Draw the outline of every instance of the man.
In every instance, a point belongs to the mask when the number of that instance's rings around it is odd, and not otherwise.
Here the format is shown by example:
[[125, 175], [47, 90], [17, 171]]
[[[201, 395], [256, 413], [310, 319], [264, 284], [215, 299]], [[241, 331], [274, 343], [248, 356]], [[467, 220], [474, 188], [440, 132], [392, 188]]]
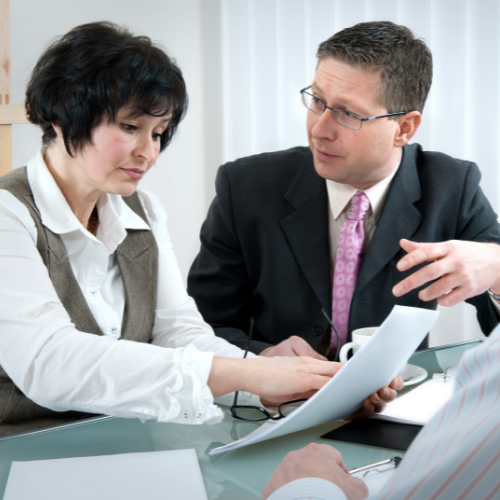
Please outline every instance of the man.
[[[246, 347], [249, 319], [255, 317], [254, 335], [249, 349], [257, 354], [276, 355], [311, 354], [312, 350], [334, 357], [339, 345], [323, 310], [338, 329], [340, 345], [350, 340], [350, 333], [357, 328], [380, 325], [396, 304], [427, 308], [455, 304], [467, 295], [476, 309], [483, 332], [489, 333], [497, 322], [495, 299], [480, 293], [475, 277], [478, 272], [500, 261], [500, 232], [495, 213], [479, 187], [480, 174], [476, 164], [457, 160], [439, 153], [424, 152], [417, 144], [407, 145], [420, 125], [421, 115], [432, 80], [432, 59], [429, 49], [406, 28], [389, 22], [362, 23], [342, 31], [319, 45], [317, 73], [311, 86], [301, 91], [304, 105], [308, 108], [307, 127], [309, 146], [244, 158], [220, 167], [216, 182], [217, 193], [201, 231], [201, 249], [191, 269], [187, 285], [205, 319], [213, 326], [216, 334], [241, 347]], [[500, 295], [500, 273], [489, 273], [487, 287]], [[445, 242], [425, 247], [413, 242]]]
[[[498, 390], [500, 383], [500, 326], [485, 342], [465, 354], [457, 371], [456, 388], [453, 397], [431, 420], [418, 435], [394, 475], [379, 493], [369, 499], [427, 500], [431, 499], [476, 500], [496, 499], [500, 497], [500, 394]], [[312, 444], [301, 450], [289, 453], [273, 474], [263, 493], [263, 499], [276, 500], [289, 500], [306, 497], [327, 500], [358, 500], [367, 498], [368, 492], [364, 483], [350, 475], [339, 452], [329, 445]]]

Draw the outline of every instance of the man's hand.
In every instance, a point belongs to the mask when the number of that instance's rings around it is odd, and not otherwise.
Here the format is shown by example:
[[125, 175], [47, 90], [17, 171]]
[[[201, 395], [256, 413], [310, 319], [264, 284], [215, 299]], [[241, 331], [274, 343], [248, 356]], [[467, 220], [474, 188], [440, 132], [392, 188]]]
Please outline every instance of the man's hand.
[[401, 247], [409, 253], [397, 263], [397, 268], [402, 272], [424, 262], [433, 262], [414, 273], [396, 285], [393, 289], [393, 294], [398, 297], [431, 281], [436, 281], [419, 292], [419, 298], [424, 301], [436, 299], [441, 306], [452, 306], [468, 298], [481, 294], [489, 288], [496, 294], [500, 294], [500, 245], [492, 243], [480, 243], [454, 240], [440, 243], [416, 243], [404, 239], [400, 241]]
[[339, 452], [330, 445], [312, 443], [300, 450], [288, 453], [281, 464], [276, 468], [262, 493], [263, 500], [265, 500], [275, 491], [285, 484], [298, 479], [309, 477], [321, 478], [332, 482], [342, 489], [349, 500], [362, 500], [368, 497], [368, 489], [362, 480], [351, 476]]
[[[384, 410], [387, 403], [393, 401], [397, 395], [396, 391], [401, 390], [404, 386], [403, 380], [398, 374], [392, 381], [389, 386], [381, 389], [377, 392], [372, 394], [363, 401], [361, 409], [349, 417], [349, 419], [366, 418], [370, 417], [375, 413], [379, 413]], [[288, 400], [307, 398], [312, 396], [317, 391], [313, 391], [308, 394], [295, 394], [295, 395], [283, 398], [269, 398], [271, 399], [260, 398], [262, 404], [266, 406], [275, 407]], [[335, 363], [340, 369], [343, 364], [341, 363]]]
[[367, 418], [371, 416], [375, 413], [380, 413], [385, 407], [387, 403], [393, 401], [397, 395], [396, 391], [401, 390], [404, 386], [403, 380], [398, 374], [392, 381], [389, 386], [381, 389], [377, 392], [371, 395], [363, 401], [363, 407], [350, 417], [353, 419], [358, 418]]
[[292, 336], [275, 346], [268, 347], [261, 352], [260, 356], [272, 357], [279, 356], [308, 356], [317, 359], [326, 361], [328, 359], [318, 353], [303, 339], [297, 336]]

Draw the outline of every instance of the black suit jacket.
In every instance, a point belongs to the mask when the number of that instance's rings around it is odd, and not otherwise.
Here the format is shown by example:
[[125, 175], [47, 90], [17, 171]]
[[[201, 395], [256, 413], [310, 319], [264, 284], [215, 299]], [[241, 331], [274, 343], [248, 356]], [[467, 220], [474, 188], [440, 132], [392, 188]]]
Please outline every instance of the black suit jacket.
[[[331, 293], [328, 224], [328, 198], [325, 180], [316, 174], [310, 148], [298, 147], [289, 150], [244, 158], [219, 167], [216, 183], [216, 195], [201, 230], [201, 249], [190, 270], [188, 288], [206, 321], [212, 325], [217, 335], [241, 347], [246, 348], [249, 319], [255, 317], [255, 328], [250, 350], [256, 353], [293, 335], [299, 335], [321, 352], [329, 345], [330, 329], [321, 311], [323, 307], [331, 315]], [[479, 186], [480, 172], [474, 163], [457, 160], [441, 153], [425, 152], [417, 144], [403, 147], [402, 163], [394, 178], [374, 235], [360, 271], [350, 310], [349, 333], [358, 328], [380, 325], [396, 304], [436, 309], [436, 301], [424, 302], [419, 299], [417, 289], [397, 299], [391, 292], [394, 285], [415, 271], [399, 272], [395, 265], [405, 254], [398, 243], [401, 237], [421, 242], [436, 242], [454, 239], [500, 243], [500, 229], [496, 215]], [[487, 294], [483, 294], [469, 300], [476, 308], [482, 330], [487, 335], [499, 321]]]

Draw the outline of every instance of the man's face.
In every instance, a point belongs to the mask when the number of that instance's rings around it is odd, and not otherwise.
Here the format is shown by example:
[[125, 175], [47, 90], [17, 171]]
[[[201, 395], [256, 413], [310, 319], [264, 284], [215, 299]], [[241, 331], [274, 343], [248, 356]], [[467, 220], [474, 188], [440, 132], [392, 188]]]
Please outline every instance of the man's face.
[[[357, 130], [350, 129], [335, 122], [331, 110], [325, 110], [322, 116], [308, 110], [307, 116], [307, 128], [309, 145], [313, 154], [315, 169], [321, 177], [340, 183], [351, 185], [359, 189], [365, 189], [379, 182], [397, 168], [401, 155], [401, 149], [393, 144], [399, 130], [398, 122], [385, 117], [363, 123], [361, 129]], [[387, 109], [379, 102], [377, 96], [381, 81], [377, 73], [359, 69], [333, 58], [326, 58], [320, 62], [310, 92], [330, 107], [337, 107], [351, 111], [365, 118], [389, 113]]]

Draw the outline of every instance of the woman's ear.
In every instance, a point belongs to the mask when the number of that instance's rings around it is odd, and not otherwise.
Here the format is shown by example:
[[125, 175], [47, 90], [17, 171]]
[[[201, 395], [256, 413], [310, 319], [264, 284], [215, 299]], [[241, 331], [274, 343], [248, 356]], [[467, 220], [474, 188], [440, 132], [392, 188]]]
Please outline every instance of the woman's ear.
[[51, 124], [58, 137], [58, 139], [63, 140], [63, 136], [62, 131], [60, 127], [52, 123], [53, 124]]

